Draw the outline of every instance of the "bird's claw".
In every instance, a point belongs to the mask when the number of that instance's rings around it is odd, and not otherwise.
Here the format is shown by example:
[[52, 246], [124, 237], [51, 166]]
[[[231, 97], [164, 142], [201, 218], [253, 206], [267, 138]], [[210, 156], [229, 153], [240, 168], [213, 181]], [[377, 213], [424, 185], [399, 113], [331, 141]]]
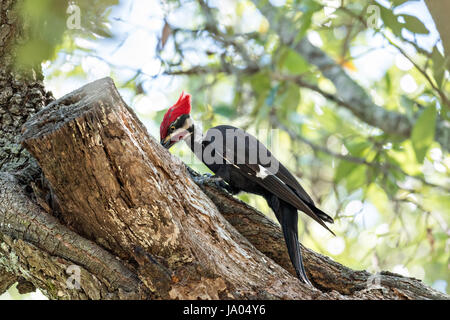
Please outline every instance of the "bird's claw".
[[213, 175], [209, 173], [205, 173], [205, 174], [198, 176], [194, 176], [193, 178], [196, 183], [202, 185], [209, 182], [213, 182], [216, 183], [219, 179], [221, 180], [222, 178], [214, 176]]
[[186, 169], [192, 178], [196, 178], [200, 176], [201, 175], [190, 167], [186, 165]]
[[211, 173], [206, 173], [204, 174], [193, 178], [196, 183], [200, 185], [204, 185], [210, 183], [214, 184], [217, 188], [226, 190], [227, 192], [231, 193], [231, 190], [228, 184], [220, 177], [216, 175], [212, 175]]
[[201, 175], [194, 170], [188, 166], [186, 166], [186, 168], [192, 179], [199, 185], [204, 185], [209, 183], [213, 184], [218, 188], [224, 190], [229, 193], [233, 195], [234, 194], [237, 192], [233, 192], [232, 188], [220, 177], [216, 175], [214, 175], [210, 173], [205, 173]]
[[230, 185], [225, 182], [221, 177], [214, 176], [210, 178], [218, 188], [223, 190], [227, 192], [232, 195], [233, 195], [237, 192], [234, 192]]

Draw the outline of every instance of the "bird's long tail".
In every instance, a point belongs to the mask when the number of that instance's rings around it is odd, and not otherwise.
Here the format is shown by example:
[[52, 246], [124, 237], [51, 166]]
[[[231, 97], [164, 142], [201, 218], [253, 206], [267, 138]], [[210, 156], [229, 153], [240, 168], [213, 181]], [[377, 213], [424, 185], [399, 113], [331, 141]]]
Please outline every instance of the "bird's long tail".
[[272, 194], [266, 196], [267, 202], [272, 209], [280, 224], [282, 229], [291, 262], [293, 265], [299, 280], [307, 284], [312, 285], [307, 276], [304, 266], [299, 242], [298, 241], [298, 212], [296, 208], [280, 199]]
[[318, 208], [313, 205], [309, 206], [314, 213], [322, 220], [329, 223], [334, 223], [334, 221], [332, 217], [331, 217], [327, 214]]
[[289, 205], [280, 205], [281, 216], [280, 214], [279, 217], [280, 223], [282, 228], [290, 259], [295, 269], [298, 278], [302, 281], [307, 284], [312, 285], [308, 278], [304, 267], [303, 262], [300, 246], [298, 240], [298, 214], [297, 209]]

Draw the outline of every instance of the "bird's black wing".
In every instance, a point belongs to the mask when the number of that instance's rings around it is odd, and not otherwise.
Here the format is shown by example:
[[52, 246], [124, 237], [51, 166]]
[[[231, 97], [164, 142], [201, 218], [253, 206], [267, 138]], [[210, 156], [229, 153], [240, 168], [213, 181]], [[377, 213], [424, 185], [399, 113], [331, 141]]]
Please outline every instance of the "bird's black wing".
[[[227, 130], [234, 130], [235, 143], [230, 143], [228, 138], [228, 143], [224, 143], [221, 155], [227, 163], [232, 165], [239, 169], [241, 173], [245, 175], [250, 179], [288, 203], [305, 213], [333, 234], [334, 234], [326, 225], [320, 216], [311, 209], [311, 205], [315, 208], [313, 201], [292, 175], [270, 152], [258, 139], [241, 129], [230, 126], [219, 126], [214, 128], [224, 132]], [[247, 150], [251, 152], [257, 152], [256, 161], [250, 161], [252, 158]], [[264, 160], [269, 159], [269, 163], [261, 161], [260, 155], [264, 155]], [[253, 150], [256, 146], [257, 150]]]
[[334, 223], [334, 220], [327, 214], [315, 206], [315, 204], [311, 198], [306, 192], [294, 176], [280, 163], [279, 169], [276, 175], [279, 178], [291, 188], [292, 188], [297, 195], [309, 206], [311, 210], [313, 210], [315, 214], [319, 216], [320, 219], [330, 223]]

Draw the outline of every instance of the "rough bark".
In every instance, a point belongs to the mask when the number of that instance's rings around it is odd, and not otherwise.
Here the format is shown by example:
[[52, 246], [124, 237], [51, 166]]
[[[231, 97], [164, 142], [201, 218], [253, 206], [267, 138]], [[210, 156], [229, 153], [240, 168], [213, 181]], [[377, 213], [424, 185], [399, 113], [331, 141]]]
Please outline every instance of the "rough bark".
[[[54, 201], [49, 210], [59, 218], [52, 217], [29, 199], [21, 195], [21, 188], [13, 176], [6, 174], [1, 175], [0, 226], [1, 243], [0, 266], [32, 283], [52, 298], [206, 298], [374, 299], [449, 298], [413, 279], [383, 272], [376, 278], [364, 271], [354, 271], [306, 249], [305, 265], [317, 289], [304, 286], [286, 270], [293, 273], [279, 227], [260, 213], [209, 183], [195, 184], [180, 161], [160, 146], [154, 138], [149, 136], [137, 118], [122, 100], [110, 79], [103, 79], [82, 88], [54, 102], [31, 118], [26, 126], [23, 142], [37, 160], [51, 185]], [[83, 273], [81, 290], [67, 290], [65, 271], [69, 263], [81, 266]]]
[[0, 294], [4, 292], [10, 288], [16, 281], [17, 283], [18, 278], [15, 274], [7, 271], [3, 268], [0, 268]]
[[[8, 173], [0, 173], [0, 266], [3, 270], [21, 277], [32, 283], [51, 298], [137, 298], [139, 291], [137, 277], [125, 265], [110, 254], [93, 243], [81, 237], [61, 224], [30, 199], [14, 176]], [[66, 281], [69, 276], [66, 271], [68, 267], [75, 264], [81, 268], [81, 290], [67, 290]]]
[[[40, 110], [53, 99], [52, 94], [46, 91], [41, 81], [43, 77], [39, 67], [21, 67], [16, 62], [16, 51], [19, 45], [26, 43], [30, 35], [30, 25], [23, 22], [17, 9], [22, 0], [0, 0], [0, 197], [2, 201], [0, 220], [0, 243], [0, 295], [14, 283], [18, 282], [17, 288], [21, 294], [35, 290], [34, 286], [24, 278], [31, 278], [29, 269], [34, 270], [32, 278], [48, 296], [57, 298], [70, 297], [82, 298], [109, 297], [104, 285], [100, 286], [95, 282], [99, 281], [83, 271], [82, 276], [86, 275], [94, 281], [85, 281], [86, 291], [67, 293], [65, 283], [58, 288], [58, 281], [67, 278], [65, 266], [74, 264], [61, 258], [65, 256], [59, 249], [69, 243], [60, 240], [67, 237], [66, 229], [42, 229], [42, 225], [35, 223], [47, 215], [36, 205], [37, 201], [43, 207], [48, 209], [51, 204], [46, 183], [36, 162], [18, 141], [24, 124], [30, 115]], [[77, 245], [83, 245], [84, 238], [77, 239], [72, 237], [71, 241]], [[44, 252], [33, 244], [43, 247], [40, 242], [47, 244]], [[46, 254], [53, 251], [51, 241], [58, 256]], [[22, 234], [24, 226], [28, 227], [26, 235]], [[68, 259], [78, 253], [70, 251]], [[95, 291], [89, 290], [88, 285], [95, 287]], [[99, 251], [91, 250], [91, 257]], [[39, 231], [29, 233], [32, 228]], [[49, 223], [44, 218], [41, 223]], [[95, 292], [95, 297], [89, 294]], [[117, 298], [121, 295], [110, 296]], [[91, 267], [95, 261], [90, 263]]]
[[18, 13], [15, 9], [18, 2], [14, 0], [1, 0], [0, 5], [0, 171], [7, 171], [20, 176], [23, 183], [27, 184], [39, 175], [39, 169], [29, 154], [18, 142], [22, 127], [30, 115], [41, 109], [49, 102], [53, 100], [52, 94], [44, 89], [42, 82], [42, 76], [39, 69], [28, 68], [24, 69], [15, 64], [15, 51], [18, 44], [25, 42], [27, 33]]
[[[18, 43], [22, 43], [25, 39], [24, 27], [15, 8], [16, 0], [0, 0], [0, 7], [0, 171], [13, 173], [20, 178], [22, 184], [27, 185], [38, 176], [40, 171], [35, 161], [23, 147], [18, 143], [21, 128], [30, 115], [40, 109], [51, 99], [51, 95], [45, 91], [37, 73], [33, 69], [23, 70], [15, 67], [15, 48]], [[22, 278], [4, 268], [0, 265], [0, 294], [9, 288], [14, 282], [24, 283]], [[21, 285], [19, 288], [23, 293], [25, 285]], [[2, 248], [7, 246], [2, 244]]]

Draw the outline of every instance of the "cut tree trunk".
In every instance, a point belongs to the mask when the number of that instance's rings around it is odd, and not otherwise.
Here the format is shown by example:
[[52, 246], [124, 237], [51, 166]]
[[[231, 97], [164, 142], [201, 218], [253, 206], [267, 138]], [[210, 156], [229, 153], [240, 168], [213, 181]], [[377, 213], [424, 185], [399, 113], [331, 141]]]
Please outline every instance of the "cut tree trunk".
[[[92, 83], [53, 102], [30, 119], [24, 127], [23, 144], [37, 160], [49, 184], [50, 193], [44, 200], [37, 194], [36, 199], [40, 206], [23, 194], [14, 176], [6, 173], [0, 175], [0, 269], [23, 278], [52, 298], [105, 298], [216, 299], [220, 298], [269, 299], [447, 299], [447, 296], [428, 287], [418, 280], [385, 272], [375, 275], [362, 271], [354, 271], [305, 248], [305, 265], [316, 288], [304, 285], [294, 277], [280, 228], [259, 212], [208, 182], [196, 184], [180, 160], [161, 147], [157, 140], [150, 136], [132, 111], [122, 100], [111, 79], [107, 78]], [[67, 266], [76, 264], [82, 269], [79, 289], [67, 289]]]

